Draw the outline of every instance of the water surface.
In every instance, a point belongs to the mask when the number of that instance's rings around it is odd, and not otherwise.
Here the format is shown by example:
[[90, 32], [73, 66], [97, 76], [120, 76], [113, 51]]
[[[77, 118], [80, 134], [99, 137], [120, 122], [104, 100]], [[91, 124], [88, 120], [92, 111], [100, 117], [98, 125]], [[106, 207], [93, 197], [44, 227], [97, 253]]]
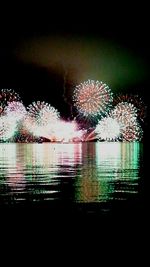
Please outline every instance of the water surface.
[[0, 144], [0, 207], [15, 207], [20, 205], [23, 207], [39, 206], [56, 209], [57, 210], [58, 206], [69, 207], [71, 212], [74, 210], [77, 212], [84, 213], [102, 214], [115, 212], [120, 213], [130, 210], [130, 212], [139, 211], [143, 203], [142, 186], [143, 176], [142, 178], [143, 154], [143, 144], [138, 142], [130, 143], [112, 142], [104, 143], [89, 142], [91, 143], [61, 144], [52, 143], [34, 144], [24, 144], [8, 143]]

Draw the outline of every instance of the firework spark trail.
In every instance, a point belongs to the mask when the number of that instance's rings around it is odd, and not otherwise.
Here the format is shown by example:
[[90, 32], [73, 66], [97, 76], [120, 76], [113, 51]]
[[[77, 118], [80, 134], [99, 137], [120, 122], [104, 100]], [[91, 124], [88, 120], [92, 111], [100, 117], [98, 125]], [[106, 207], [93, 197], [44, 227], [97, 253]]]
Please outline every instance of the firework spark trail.
[[67, 103], [66, 90], [66, 84], [68, 71], [66, 70], [64, 70], [63, 83], [63, 98], [66, 103]]
[[75, 81], [76, 79], [75, 75], [76, 71], [70, 67], [67, 70], [64, 66], [63, 86], [63, 99], [67, 105], [68, 106], [69, 106], [70, 115], [69, 117], [73, 119], [74, 115], [73, 114], [72, 95], [72, 91], [75, 85]]
[[85, 142], [89, 141], [93, 141], [97, 139], [97, 134], [95, 133], [95, 129], [93, 130], [88, 134], [85, 136], [84, 140]]

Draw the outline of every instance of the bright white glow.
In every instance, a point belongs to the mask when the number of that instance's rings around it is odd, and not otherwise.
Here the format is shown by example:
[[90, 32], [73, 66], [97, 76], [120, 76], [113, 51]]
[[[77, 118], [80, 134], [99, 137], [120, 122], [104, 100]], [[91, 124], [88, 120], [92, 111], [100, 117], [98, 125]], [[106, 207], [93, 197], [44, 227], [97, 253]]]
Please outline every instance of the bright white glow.
[[16, 119], [16, 121], [18, 121], [24, 118], [26, 114], [27, 110], [26, 112], [26, 109], [22, 103], [18, 101], [11, 101], [13, 102], [9, 102], [7, 106], [5, 107], [4, 112], [6, 115], [12, 117]]
[[57, 141], [58, 142], [79, 142], [83, 140], [83, 136], [85, 132], [86, 131], [80, 130], [78, 130], [78, 126], [76, 122], [74, 121], [68, 122], [61, 120], [57, 120], [57, 122], [52, 124], [52, 123], [44, 127], [36, 125], [37, 124], [33, 122], [31, 128], [29, 123], [28, 130], [30, 127], [30, 132], [31, 130], [33, 134], [37, 136], [41, 136], [46, 138], [52, 141], [53, 142]]
[[0, 119], [0, 139], [5, 141], [6, 140], [11, 139], [9, 138], [13, 137], [14, 134], [16, 130], [16, 122], [15, 118], [14, 118], [10, 116], [1, 116]]
[[117, 140], [119, 138], [120, 134], [120, 126], [118, 122], [114, 119], [110, 117], [105, 117], [107, 118], [104, 118], [100, 121], [99, 122], [97, 126], [96, 125], [95, 133], [96, 133], [98, 138], [102, 140], [112, 141], [113, 140]]

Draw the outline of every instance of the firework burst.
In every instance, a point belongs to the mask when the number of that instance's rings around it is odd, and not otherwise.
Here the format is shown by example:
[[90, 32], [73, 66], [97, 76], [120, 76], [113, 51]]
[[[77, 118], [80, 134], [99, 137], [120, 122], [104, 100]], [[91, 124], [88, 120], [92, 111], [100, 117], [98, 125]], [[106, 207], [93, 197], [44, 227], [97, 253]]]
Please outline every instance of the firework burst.
[[28, 113], [30, 117], [35, 119], [38, 125], [43, 126], [45, 126], [52, 123], [56, 122], [59, 118], [60, 116], [58, 111], [53, 107], [49, 104], [44, 102], [39, 101], [31, 103], [27, 109], [28, 109]]
[[118, 103], [114, 109], [110, 112], [110, 116], [115, 119], [116, 119], [116, 120], [119, 124], [123, 126], [127, 126], [131, 124], [132, 123], [134, 123], [137, 119], [137, 110], [135, 106], [133, 104], [125, 102], [120, 102], [122, 103]]
[[8, 102], [18, 101], [20, 102], [21, 100], [19, 94], [17, 93], [12, 89], [1, 89], [0, 92], [0, 114], [1, 114], [6, 106], [7, 106]]
[[108, 141], [116, 141], [120, 140], [121, 136], [121, 129], [120, 125], [117, 121], [117, 120], [110, 117], [106, 117], [99, 121], [99, 122], [96, 127], [94, 132], [95, 132], [98, 139]]
[[17, 121], [18, 121], [24, 118], [27, 112], [26, 109], [22, 103], [17, 101], [11, 101], [13, 102], [8, 102], [8, 105], [5, 107], [4, 112], [7, 116], [11, 116], [15, 118], [16, 120]]
[[139, 123], [138, 122], [134, 122], [134, 124], [131, 124], [126, 127], [122, 130], [122, 140], [124, 141], [133, 142], [137, 141], [141, 141], [143, 137], [143, 131]]
[[125, 102], [130, 103], [136, 107], [136, 110], [138, 119], [142, 121], [143, 123], [146, 116], [146, 109], [147, 109], [142, 99], [142, 98], [137, 95], [132, 95], [132, 94], [130, 95], [126, 94], [124, 95], [121, 94], [117, 95], [113, 100], [113, 102], [116, 106], [118, 103]]
[[100, 115], [106, 115], [111, 106], [113, 100], [111, 91], [109, 88], [105, 83], [97, 81], [92, 80], [88, 80], [78, 85], [75, 89], [73, 98], [74, 104], [80, 114], [83, 116], [91, 119], [95, 118]]

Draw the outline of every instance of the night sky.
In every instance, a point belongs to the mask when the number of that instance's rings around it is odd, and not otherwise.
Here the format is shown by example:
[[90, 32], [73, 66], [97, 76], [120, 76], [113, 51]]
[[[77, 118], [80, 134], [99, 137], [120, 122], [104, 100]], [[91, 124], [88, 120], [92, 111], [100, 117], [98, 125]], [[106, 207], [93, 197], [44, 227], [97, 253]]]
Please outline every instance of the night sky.
[[0, 30], [0, 88], [11, 88], [18, 92], [26, 106], [34, 101], [41, 100], [49, 103], [59, 110], [62, 116], [66, 118], [71, 115], [73, 88], [78, 84], [88, 79], [101, 80], [107, 84], [115, 94], [120, 93], [128, 93], [139, 94], [146, 102], [149, 86], [149, 57], [148, 24], [147, 17], [143, 10], [139, 6], [139, 10], [131, 10], [126, 7], [126, 9], [122, 8], [120, 12], [117, 10], [113, 13], [110, 7], [109, 11], [93, 9], [95, 13], [89, 8], [89, 13], [76, 13], [77, 9], [71, 12], [57, 12], [53, 14], [53, 10], [47, 14], [26, 13], [26, 11], [11, 13], [11, 16], [7, 15], [10, 19], [1, 18]]

